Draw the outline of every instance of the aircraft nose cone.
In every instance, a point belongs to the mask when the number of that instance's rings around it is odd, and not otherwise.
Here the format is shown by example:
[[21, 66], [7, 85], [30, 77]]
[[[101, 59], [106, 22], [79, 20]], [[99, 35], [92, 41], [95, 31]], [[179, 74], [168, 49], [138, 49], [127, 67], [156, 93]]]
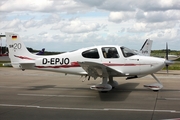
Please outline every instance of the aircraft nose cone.
[[162, 69], [163, 69], [166, 64], [165, 63], [166, 60], [161, 58], [151, 57], [150, 56], [147, 60], [146, 58], [147, 62], [148, 64], [149, 62], [151, 70], [154, 72], [156, 72]]
[[161, 58], [155, 58], [154, 63], [154, 64], [157, 68], [157, 69], [161, 70], [166, 64], [165, 63], [166, 60]]

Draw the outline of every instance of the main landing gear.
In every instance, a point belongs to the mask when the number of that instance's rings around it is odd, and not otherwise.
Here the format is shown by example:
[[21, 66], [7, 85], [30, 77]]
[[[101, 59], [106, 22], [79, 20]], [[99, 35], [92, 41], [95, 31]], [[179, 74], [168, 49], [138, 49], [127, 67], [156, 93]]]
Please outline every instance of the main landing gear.
[[154, 91], [158, 91], [163, 88], [163, 87], [162, 83], [158, 80], [154, 74], [151, 74], [151, 75], [157, 82], [158, 83], [153, 83], [148, 85], [144, 85], [144, 87], [148, 88]]
[[109, 77], [109, 81], [108, 82], [108, 77], [103, 77], [102, 79], [102, 83], [95, 85], [91, 86], [90, 89], [91, 89], [104, 92], [110, 91], [111, 89], [116, 87], [117, 85], [118, 87], [118, 83], [117, 82], [113, 80], [113, 77]]
[[[102, 82], [99, 84], [91, 86], [90, 89], [97, 90], [98, 91], [105, 92], [109, 91], [117, 86], [118, 86], [117, 80], [116, 82], [115, 80], [114, 82], [113, 77], [102, 77]], [[144, 87], [148, 88], [154, 91], [158, 91], [163, 88], [163, 87], [162, 83], [158, 80], [154, 74], [151, 74], [151, 75], [157, 82], [158, 83], [147, 84], [149, 85], [144, 85]]]

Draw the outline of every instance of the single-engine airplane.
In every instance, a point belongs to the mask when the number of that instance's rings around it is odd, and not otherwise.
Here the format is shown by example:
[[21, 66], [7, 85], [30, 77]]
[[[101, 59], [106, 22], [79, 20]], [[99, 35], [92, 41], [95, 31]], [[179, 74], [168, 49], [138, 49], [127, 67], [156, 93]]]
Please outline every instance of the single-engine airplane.
[[146, 40], [141, 48], [139, 52], [140, 55], [150, 56], [151, 52], [152, 45], [153, 41], [149, 39], [146, 39]]
[[131, 79], [143, 77], [147, 75], [151, 74], [153, 78], [158, 82], [144, 86], [156, 91], [160, 90], [163, 86], [159, 80], [158, 80], [154, 74], [160, 70], [165, 66], [170, 63], [168, 60], [161, 58], [139, 55], [133, 51], [123, 46], [113, 45], [108, 45], [96, 46], [85, 48], [80, 49], [75, 51], [63, 53], [63, 54], [44, 56], [40, 56], [30, 53], [26, 48], [24, 44], [20, 39], [19, 35], [15, 33], [6, 32], [7, 43], [9, 51], [9, 56], [13, 67], [23, 70], [30, 69], [43, 70], [48, 71], [61, 72], [67, 74], [72, 74], [84, 76], [89, 80], [91, 77], [95, 79], [98, 77], [102, 78], [102, 83], [89, 87], [94, 90], [101, 91], [109, 91], [113, 88], [119, 84], [112, 78], [115, 77], [128, 77], [125, 79]]

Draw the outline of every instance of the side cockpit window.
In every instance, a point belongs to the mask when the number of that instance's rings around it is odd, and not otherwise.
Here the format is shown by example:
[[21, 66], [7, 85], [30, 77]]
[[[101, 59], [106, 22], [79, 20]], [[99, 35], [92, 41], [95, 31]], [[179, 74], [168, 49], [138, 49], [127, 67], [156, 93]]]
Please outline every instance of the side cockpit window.
[[119, 55], [116, 48], [114, 47], [103, 47], [102, 49], [102, 53], [105, 59], [106, 58], [119, 58]]
[[82, 52], [82, 56], [86, 58], [98, 59], [99, 58], [99, 54], [97, 49], [92, 49]]

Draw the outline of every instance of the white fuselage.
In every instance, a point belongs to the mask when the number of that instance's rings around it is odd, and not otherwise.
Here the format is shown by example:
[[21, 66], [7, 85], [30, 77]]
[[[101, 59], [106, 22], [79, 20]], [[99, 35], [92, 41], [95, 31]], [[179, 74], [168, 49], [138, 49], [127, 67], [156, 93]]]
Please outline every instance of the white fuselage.
[[[125, 57], [122, 52], [122, 51], [119, 46], [96, 46], [90, 48], [80, 49], [76, 51], [64, 53], [63, 54], [48, 56], [42, 56], [36, 59], [35, 62], [35, 68], [43, 70], [48, 70], [60, 72], [73, 74], [77, 74], [81, 75], [83, 74], [87, 74], [84, 70], [78, 63], [79, 62], [85, 61], [100, 63], [117, 70], [123, 73], [124, 76], [139, 75], [146, 75], [152, 73], [154, 73], [160, 70], [164, 67], [165, 63], [165, 59], [147, 56], [134, 55], [129, 57]], [[102, 47], [115, 47], [117, 50], [119, 57], [117, 58], [106, 58], [103, 56]], [[99, 58], [89, 58], [83, 57], [82, 53], [85, 51], [90, 50], [92, 49], [97, 49], [99, 56]]]

